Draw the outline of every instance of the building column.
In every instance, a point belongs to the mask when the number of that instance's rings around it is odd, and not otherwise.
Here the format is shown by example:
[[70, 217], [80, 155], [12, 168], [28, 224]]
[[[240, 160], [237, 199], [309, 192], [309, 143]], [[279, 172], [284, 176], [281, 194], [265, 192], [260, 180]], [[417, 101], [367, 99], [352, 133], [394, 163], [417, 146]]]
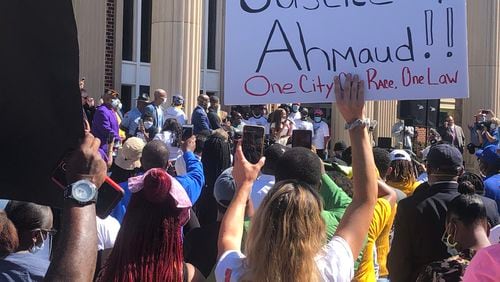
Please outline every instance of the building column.
[[165, 89], [169, 95], [169, 103], [170, 103], [172, 95], [181, 94], [185, 97], [185, 112], [189, 117], [196, 104], [196, 100], [200, 90], [201, 50], [201, 30], [203, 7], [203, 0], [153, 0], [152, 19], [151, 50], [151, 92], [158, 88]]
[[[499, 116], [500, 114], [500, 2], [497, 0], [484, 0], [480, 1], [467, 1], [468, 25], [468, 39], [469, 75], [470, 79], [469, 92], [469, 99], [464, 99], [462, 105], [463, 113], [461, 117], [455, 117], [460, 120], [466, 135], [466, 143], [470, 142], [470, 133], [466, 125], [472, 124], [474, 120], [474, 116], [480, 108], [491, 109]], [[466, 166], [468, 169], [477, 168], [477, 163], [476, 158], [466, 152], [465, 155]]]

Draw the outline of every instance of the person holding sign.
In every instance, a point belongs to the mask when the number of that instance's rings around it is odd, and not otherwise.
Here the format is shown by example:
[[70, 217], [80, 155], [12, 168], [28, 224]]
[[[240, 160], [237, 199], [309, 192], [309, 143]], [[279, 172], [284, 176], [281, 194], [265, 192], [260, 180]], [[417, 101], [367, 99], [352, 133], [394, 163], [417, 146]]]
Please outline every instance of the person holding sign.
[[307, 184], [296, 180], [285, 180], [278, 183], [271, 189], [254, 216], [246, 242], [246, 256], [241, 251], [245, 210], [253, 184], [264, 164], [264, 157], [255, 165], [248, 162], [245, 158], [240, 143], [237, 147], [233, 175], [236, 185], [236, 192], [223, 218], [219, 234], [218, 253], [219, 258], [215, 271], [216, 281], [351, 281], [354, 273], [354, 258], [362, 249], [377, 199], [377, 183], [376, 169], [367, 130], [367, 124], [364, 115], [364, 83], [356, 76], [348, 75], [344, 84], [344, 90], [340, 91], [340, 79], [335, 77], [335, 92], [337, 105], [347, 123], [352, 146], [354, 178], [354, 194], [351, 205], [347, 209], [332, 239], [325, 247], [325, 224], [321, 217], [322, 201], [315, 189]]

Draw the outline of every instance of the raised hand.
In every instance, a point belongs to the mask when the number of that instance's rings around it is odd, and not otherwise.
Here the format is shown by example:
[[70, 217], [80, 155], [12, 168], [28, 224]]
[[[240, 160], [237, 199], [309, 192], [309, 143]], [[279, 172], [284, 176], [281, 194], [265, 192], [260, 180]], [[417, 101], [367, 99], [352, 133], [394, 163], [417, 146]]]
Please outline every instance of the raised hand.
[[335, 88], [334, 89], [336, 100], [336, 104], [338, 109], [346, 121], [346, 122], [351, 123], [358, 119], [364, 119], [365, 117], [364, 109], [365, 103], [364, 88], [364, 81], [360, 80], [359, 79], [358, 75], [354, 75], [354, 78], [350, 73], [346, 75], [346, 78], [342, 85], [339, 76], [336, 76], [334, 79]]

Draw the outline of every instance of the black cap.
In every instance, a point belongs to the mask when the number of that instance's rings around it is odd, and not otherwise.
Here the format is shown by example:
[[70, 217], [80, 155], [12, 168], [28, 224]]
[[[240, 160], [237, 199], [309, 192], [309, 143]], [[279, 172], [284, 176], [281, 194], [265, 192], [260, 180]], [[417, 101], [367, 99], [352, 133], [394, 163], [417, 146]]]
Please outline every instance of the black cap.
[[463, 167], [463, 159], [462, 155], [459, 150], [455, 147], [449, 144], [440, 144], [432, 146], [427, 156], [427, 160], [428, 166], [435, 168], [445, 168], [447, 169], [452, 168]]
[[274, 175], [276, 167], [278, 160], [282, 157], [284, 153], [288, 151], [291, 148], [282, 145], [280, 144], [274, 144], [270, 146], [264, 151], [264, 155], [266, 158], [265, 164], [263, 168], [267, 173], [272, 174]]
[[334, 151], [343, 151], [347, 149], [347, 146], [345, 142], [343, 141], [339, 141], [334, 144]]
[[146, 93], [142, 93], [142, 95], [141, 93], [137, 99], [138, 101], [142, 101], [147, 102], [149, 101], [149, 95]]

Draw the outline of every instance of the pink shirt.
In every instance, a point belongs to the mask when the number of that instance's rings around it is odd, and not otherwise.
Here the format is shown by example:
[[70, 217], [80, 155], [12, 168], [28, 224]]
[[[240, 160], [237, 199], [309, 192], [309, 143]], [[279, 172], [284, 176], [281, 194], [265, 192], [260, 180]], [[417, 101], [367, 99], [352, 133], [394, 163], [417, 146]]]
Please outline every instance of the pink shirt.
[[476, 281], [480, 282], [499, 281], [500, 277], [500, 244], [496, 244], [486, 248], [479, 250], [473, 258], [470, 263], [466, 270], [463, 280], [468, 282], [471, 281], [475, 282]]

